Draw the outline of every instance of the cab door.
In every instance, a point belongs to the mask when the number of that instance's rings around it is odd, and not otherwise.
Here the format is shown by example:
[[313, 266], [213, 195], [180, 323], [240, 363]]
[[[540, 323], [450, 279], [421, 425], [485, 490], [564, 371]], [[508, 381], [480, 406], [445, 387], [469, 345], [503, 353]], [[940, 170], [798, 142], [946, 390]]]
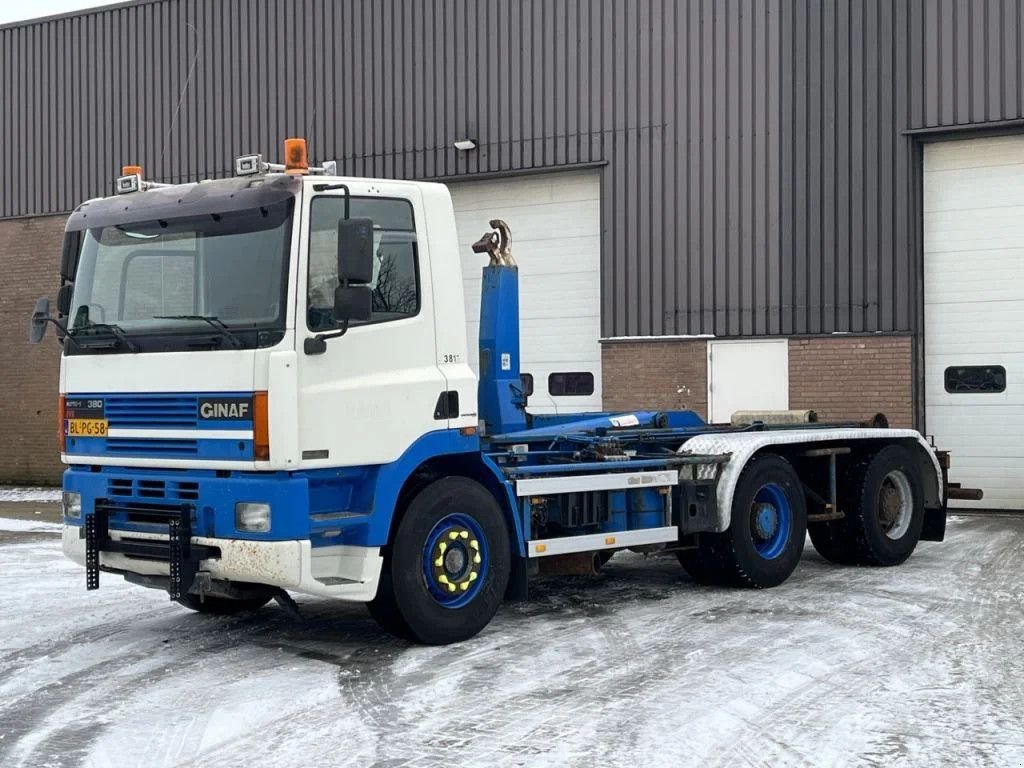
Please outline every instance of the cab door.
[[[421, 196], [415, 185], [347, 180], [348, 196], [344, 189], [314, 190], [324, 182], [309, 178], [301, 233], [296, 325], [299, 390], [300, 448], [303, 468], [381, 464], [396, 460], [421, 435], [448, 426], [444, 415], [435, 419], [439, 399], [445, 390], [445, 381], [437, 362], [428, 249]], [[345, 335], [328, 340], [323, 354], [305, 354], [303, 340], [339, 330], [333, 314], [334, 289], [338, 285], [337, 268], [338, 221], [345, 217], [372, 219], [374, 235], [374, 268], [371, 288], [373, 309], [370, 321], [351, 322]]]

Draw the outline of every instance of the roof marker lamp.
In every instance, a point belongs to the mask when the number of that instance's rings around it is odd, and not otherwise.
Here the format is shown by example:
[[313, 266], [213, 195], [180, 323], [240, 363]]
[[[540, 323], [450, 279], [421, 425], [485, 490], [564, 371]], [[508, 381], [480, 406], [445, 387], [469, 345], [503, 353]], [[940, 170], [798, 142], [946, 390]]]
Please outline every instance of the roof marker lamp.
[[237, 176], [243, 176], [260, 174], [265, 168], [263, 157], [259, 154], [253, 154], [236, 158], [235, 165], [235, 171]]
[[116, 179], [115, 186], [115, 190], [116, 194], [127, 194], [140, 191], [143, 186], [143, 170], [141, 166], [133, 165], [126, 165], [122, 167], [121, 176]]
[[466, 138], [454, 142], [453, 146], [460, 151], [468, 151], [476, 149], [477, 145], [476, 141], [472, 139]]
[[235, 526], [238, 531], [243, 532], [265, 533], [270, 531], [271, 525], [271, 507], [268, 503], [252, 502], [236, 502], [235, 507]]

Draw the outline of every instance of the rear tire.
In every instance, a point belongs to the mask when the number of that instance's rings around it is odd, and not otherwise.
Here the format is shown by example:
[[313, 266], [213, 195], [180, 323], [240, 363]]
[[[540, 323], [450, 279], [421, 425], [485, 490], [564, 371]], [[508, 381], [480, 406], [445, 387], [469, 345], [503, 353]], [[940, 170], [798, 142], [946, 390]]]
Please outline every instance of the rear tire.
[[851, 514], [850, 510], [855, 503], [866, 469], [871, 457], [852, 458], [839, 466], [837, 481], [837, 491], [840, 509], [846, 512], [846, 517], [836, 520], [808, 523], [808, 532], [812, 543], [816, 551], [827, 560], [838, 565], [855, 565], [861, 562], [861, 556], [856, 546], [850, 524]]
[[503, 600], [511, 569], [511, 554], [508, 532], [502, 511], [493, 496], [475, 481], [462, 477], [447, 477], [434, 482], [424, 488], [413, 498], [399, 523], [392, 542], [385, 554], [384, 568], [377, 595], [368, 608], [384, 629], [419, 643], [437, 645], [459, 642], [473, 637], [488, 624]]
[[690, 577], [699, 584], [706, 585], [724, 584], [725, 579], [719, 555], [715, 553], [708, 539], [719, 536], [721, 534], [707, 533], [699, 533], [696, 547], [677, 551], [676, 555], [679, 562]]
[[907, 449], [898, 445], [889, 445], [882, 449], [866, 464], [863, 474], [854, 488], [854, 495], [851, 499], [848, 526], [851, 546], [860, 564], [879, 566], [894, 566], [903, 563], [913, 552], [920, 538], [924, 520], [924, 493], [918, 465]]
[[798, 565], [803, 549], [806, 533], [806, 504], [801, 483], [791, 464], [779, 455], [765, 454], [751, 459], [743, 470], [736, 485], [732, 504], [730, 527], [723, 533], [699, 533], [697, 550], [682, 550], [676, 555], [684, 568], [697, 582], [756, 588], [766, 588], [776, 586], [786, 580]]
[[246, 598], [232, 598], [208, 595], [202, 598], [198, 595], [187, 593], [175, 601], [184, 607], [199, 613], [226, 616], [234, 615], [242, 612], [258, 610], [268, 603], [274, 595], [269, 592], [265, 595], [258, 595]]

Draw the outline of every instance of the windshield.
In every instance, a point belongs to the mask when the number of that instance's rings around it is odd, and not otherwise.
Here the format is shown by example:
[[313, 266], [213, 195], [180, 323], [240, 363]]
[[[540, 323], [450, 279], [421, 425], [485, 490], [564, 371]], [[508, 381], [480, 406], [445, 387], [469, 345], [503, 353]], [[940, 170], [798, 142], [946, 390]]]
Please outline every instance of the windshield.
[[151, 336], [202, 334], [218, 341], [210, 346], [220, 346], [226, 337], [237, 348], [240, 340], [251, 339], [245, 346], [264, 346], [255, 332], [284, 329], [288, 255], [293, 198], [257, 208], [104, 226], [86, 231], [79, 263], [69, 321], [70, 332], [77, 338], [100, 336], [138, 340]]

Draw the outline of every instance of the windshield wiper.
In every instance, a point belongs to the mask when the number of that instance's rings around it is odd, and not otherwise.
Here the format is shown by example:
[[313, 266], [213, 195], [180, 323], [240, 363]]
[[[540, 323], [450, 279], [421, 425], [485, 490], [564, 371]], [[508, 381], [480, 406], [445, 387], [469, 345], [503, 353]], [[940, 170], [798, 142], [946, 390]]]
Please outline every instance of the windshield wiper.
[[170, 316], [154, 316], [153, 319], [204, 321], [221, 333], [224, 338], [228, 339], [235, 349], [241, 349], [243, 345], [238, 336], [222, 321], [217, 316], [193, 315], [174, 315]]
[[[107, 323], [95, 323], [91, 322], [87, 325], [72, 329], [78, 334], [84, 331], [108, 331], [120, 341], [124, 343], [131, 352], [136, 353], [140, 351], [139, 347], [128, 335], [123, 329], [116, 325]], [[84, 345], [79, 342], [79, 346], [87, 347], [90, 345]]]

